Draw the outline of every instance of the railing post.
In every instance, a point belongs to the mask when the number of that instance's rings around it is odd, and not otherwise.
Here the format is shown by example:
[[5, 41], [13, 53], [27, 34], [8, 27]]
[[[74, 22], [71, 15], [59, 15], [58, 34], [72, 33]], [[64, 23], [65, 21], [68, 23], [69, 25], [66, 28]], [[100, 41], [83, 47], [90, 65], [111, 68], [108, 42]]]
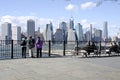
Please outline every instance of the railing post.
[[65, 39], [63, 42], [63, 56], [65, 56], [65, 46], [66, 48], [65, 43]]
[[13, 40], [11, 40], [11, 59], [13, 59]]
[[51, 41], [49, 39], [49, 53], [48, 55], [50, 58], [51, 54]]
[[100, 42], [100, 53], [101, 51], [101, 40]]
[[77, 56], [78, 54], [78, 39], [77, 41]]

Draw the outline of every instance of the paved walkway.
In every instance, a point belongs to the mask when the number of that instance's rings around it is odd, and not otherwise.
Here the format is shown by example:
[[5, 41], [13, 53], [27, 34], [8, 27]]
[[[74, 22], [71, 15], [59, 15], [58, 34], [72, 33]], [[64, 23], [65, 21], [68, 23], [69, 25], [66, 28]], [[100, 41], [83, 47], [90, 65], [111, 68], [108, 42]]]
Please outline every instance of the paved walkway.
[[83, 58], [77, 57], [73, 56], [75, 57], [71, 57], [55, 58], [34, 58], [20, 59], [4, 60], [0, 60], [0, 80], [120, 80], [120, 57], [115, 57], [91, 58]]

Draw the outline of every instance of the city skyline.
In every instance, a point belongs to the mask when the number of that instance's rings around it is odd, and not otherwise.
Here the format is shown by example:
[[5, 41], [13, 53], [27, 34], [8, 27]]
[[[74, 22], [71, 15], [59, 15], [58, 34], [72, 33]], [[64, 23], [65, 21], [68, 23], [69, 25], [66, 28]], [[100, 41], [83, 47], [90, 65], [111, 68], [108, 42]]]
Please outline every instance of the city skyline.
[[[27, 0], [22, 0], [18, 1], [14, 0], [1, 0], [0, 2], [1, 7], [0, 8], [0, 25], [5, 22], [8, 22], [12, 24], [12, 26], [21, 26], [21, 28], [23, 32], [27, 30], [26, 25], [27, 27], [27, 21], [28, 19], [32, 19], [35, 20], [36, 31], [37, 30], [39, 26], [42, 32], [50, 21], [53, 23], [54, 32], [58, 27], [60, 22], [64, 21], [68, 23], [70, 18], [73, 17], [75, 26], [78, 22], [79, 23], [83, 26], [83, 30], [85, 33], [90, 24], [92, 24], [93, 28], [103, 29], [103, 22], [106, 21], [108, 22], [108, 32], [109, 36], [116, 36], [119, 31], [120, 23], [119, 24], [120, 18], [119, 20], [120, 14], [120, 5], [118, 5], [119, 1], [119, 0], [117, 2], [113, 1], [109, 1], [109, 0], [103, 3], [99, 6], [96, 6], [100, 0], [72, 0], [68, 1], [62, 0], [42, 0], [38, 1], [34, 0], [29, 1]], [[14, 2], [14, 6], [13, 4]], [[8, 6], [5, 6], [6, 5]]]

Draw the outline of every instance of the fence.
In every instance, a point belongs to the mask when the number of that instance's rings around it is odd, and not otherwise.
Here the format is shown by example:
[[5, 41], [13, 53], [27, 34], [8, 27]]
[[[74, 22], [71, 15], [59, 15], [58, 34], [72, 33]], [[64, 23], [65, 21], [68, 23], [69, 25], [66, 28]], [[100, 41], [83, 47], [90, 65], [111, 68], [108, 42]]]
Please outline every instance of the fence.
[[[42, 52], [44, 54], [43, 57], [59, 56], [61, 56], [72, 55], [70, 54], [71, 50], [73, 50], [75, 46], [78, 47], [82, 48], [86, 46], [88, 43], [87, 41], [78, 41], [80, 42], [76, 41], [77, 42], [73, 41], [68, 41], [67, 43], [64, 41], [45, 41], [43, 45]], [[10, 41], [1, 40], [0, 43], [0, 59], [11, 59], [18, 58], [22, 58], [22, 50], [20, 45], [21, 41], [10, 40]], [[101, 42], [95, 42], [96, 46], [100, 46], [100, 49], [105, 48], [105, 49], [109, 47], [110, 47], [110, 42], [103, 42], [99, 41]], [[29, 57], [29, 51], [27, 46], [27, 50], [26, 57]], [[36, 48], [35, 51], [34, 53], [36, 53]]]

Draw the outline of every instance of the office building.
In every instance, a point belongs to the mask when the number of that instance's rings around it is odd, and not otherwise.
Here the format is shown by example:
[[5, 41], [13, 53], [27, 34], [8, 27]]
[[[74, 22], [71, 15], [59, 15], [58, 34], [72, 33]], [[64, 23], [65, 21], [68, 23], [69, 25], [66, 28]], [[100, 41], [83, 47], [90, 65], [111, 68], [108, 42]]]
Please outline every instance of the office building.
[[92, 24], [90, 24], [90, 40], [91, 42], [93, 38], [92, 31]]
[[63, 34], [62, 29], [56, 29], [56, 31], [54, 35], [54, 39], [55, 43], [62, 43], [63, 41]]
[[15, 40], [14, 43], [15, 44], [19, 43], [21, 39], [21, 27], [19, 26], [12, 26], [12, 39]]
[[90, 38], [91, 35], [90, 34], [91, 32], [90, 31], [86, 31], [84, 35], [84, 40], [87, 41], [91, 41], [91, 36]]
[[75, 30], [69, 29], [68, 32], [67, 43], [70, 44], [75, 44], [76, 40], [76, 35]]
[[74, 27], [74, 21], [72, 17], [71, 19], [69, 19], [68, 25], [68, 29], [72, 29], [73, 31]]
[[27, 37], [32, 36], [34, 39], [35, 37], [35, 21], [31, 19], [27, 20]]
[[11, 39], [12, 41], [12, 34], [11, 23], [6, 22], [2, 24], [1, 27], [1, 36], [2, 34], [1, 39], [6, 41], [5, 42], [5, 43], [2, 44], [9, 44], [10, 42]]
[[83, 31], [82, 26], [79, 22], [75, 27], [77, 40], [79, 41], [83, 41]]
[[46, 24], [46, 29], [45, 33], [46, 31], [45, 35], [46, 39], [45, 37], [46, 41], [50, 41], [48, 40], [52, 41], [53, 39], [53, 26], [51, 22], [49, 23], [51, 24]]
[[103, 40], [106, 41], [108, 40], [108, 23], [105, 21], [103, 25]]
[[97, 41], [102, 41], [102, 30], [96, 29], [94, 33], [94, 40]]
[[67, 41], [67, 34], [68, 30], [67, 32], [67, 26], [66, 22], [61, 22], [59, 25], [59, 29], [61, 29], [63, 34], [63, 40]]

